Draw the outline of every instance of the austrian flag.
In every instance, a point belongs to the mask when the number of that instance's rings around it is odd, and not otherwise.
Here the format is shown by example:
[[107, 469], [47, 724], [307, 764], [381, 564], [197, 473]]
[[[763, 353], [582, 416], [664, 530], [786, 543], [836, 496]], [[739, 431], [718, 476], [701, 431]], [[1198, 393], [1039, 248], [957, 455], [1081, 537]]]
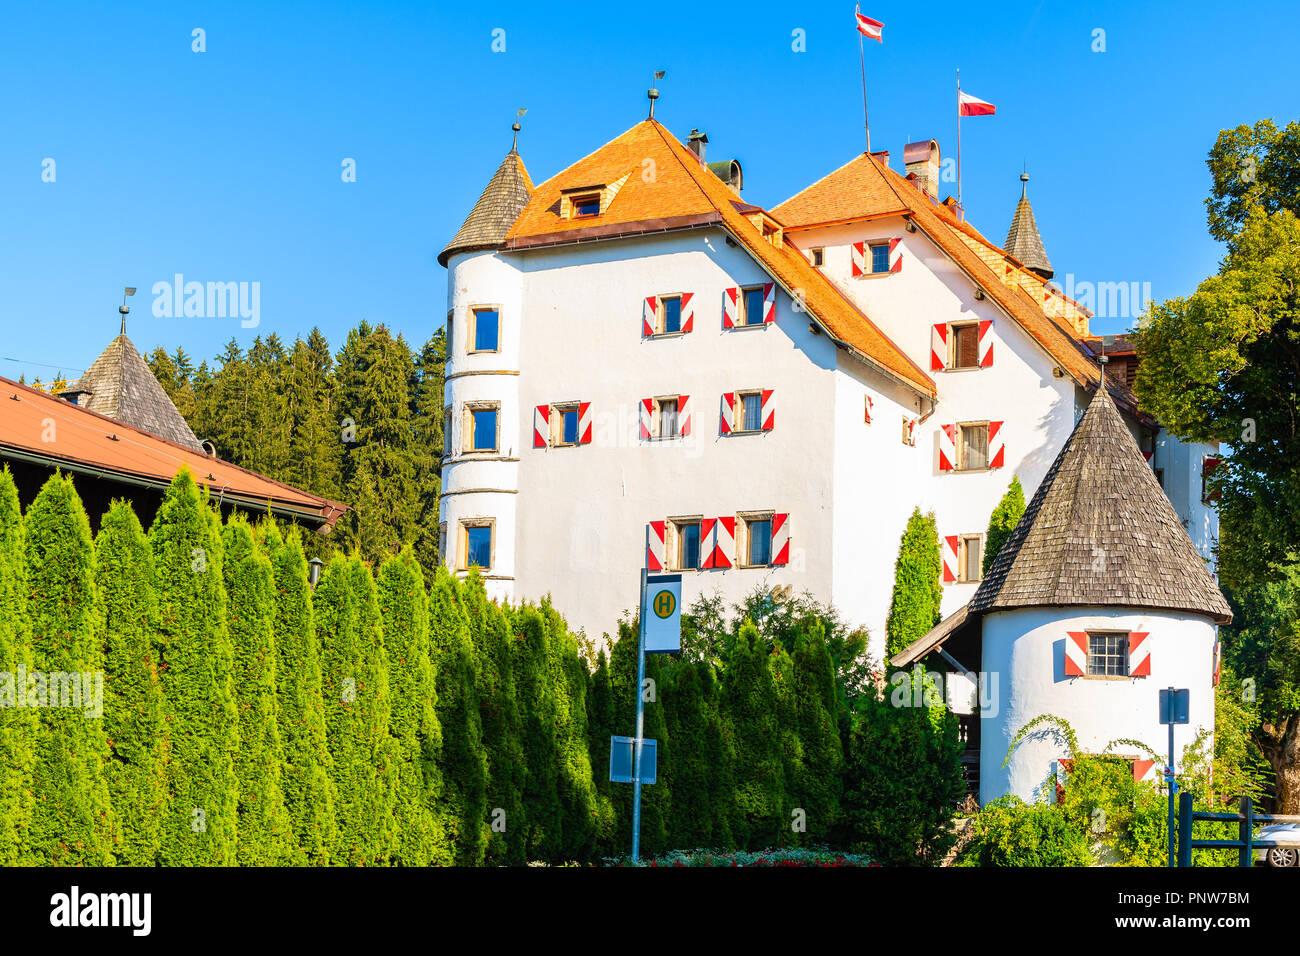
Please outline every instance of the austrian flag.
[[855, 15], [858, 31], [869, 38], [875, 39], [879, 42], [883, 43], [882, 33], [883, 29], [883, 23], [860, 14], [855, 7]]
[[995, 105], [959, 90], [959, 116], [970, 116], [991, 115], [995, 114]]

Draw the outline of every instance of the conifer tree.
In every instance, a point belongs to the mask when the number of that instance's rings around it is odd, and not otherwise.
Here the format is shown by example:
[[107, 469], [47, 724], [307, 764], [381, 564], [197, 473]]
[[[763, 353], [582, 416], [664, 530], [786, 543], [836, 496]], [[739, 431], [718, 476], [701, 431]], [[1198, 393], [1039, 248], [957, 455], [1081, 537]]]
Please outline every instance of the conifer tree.
[[387, 861], [394, 837], [392, 818], [392, 749], [389, 736], [390, 701], [388, 691], [387, 667], [373, 577], [358, 555], [346, 559], [337, 553], [324, 570], [313, 596], [322, 655], [322, 687], [326, 710], [327, 742], [334, 759], [337, 829], [331, 862], [342, 865], [381, 865]]
[[589, 757], [597, 793], [597, 853], [601, 856], [616, 856], [617, 821], [612, 792], [613, 785], [609, 780], [610, 739], [614, 732], [611, 684], [607, 657], [603, 648], [598, 653], [595, 668], [590, 679], [587, 700]]
[[327, 744], [324, 702], [322, 696], [321, 656], [313, 618], [307, 565], [302, 549], [299, 531], [295, 527], [284, 540], [273, 522], [267, 520], [260, 529], [263, 546], [272, 559], [276, 597], [275, 630], [278, 664], [276, 678], [283, 757], [282, 789], [293, 836], [286, 865], [327, 865], [337, 835], [332, 757]]
[[706, 661], [699, 661], [693, 664], [699, 676], [705, 719], [705, 733], [704, 738], [706, 759], [711, 771], [708, 781], [709, 805], [712, 809], [712, 838], [714, 845], [725, 848], [735, 848], [739, 846], [735, 833], [736, 805], [734, 797], [735, 781], [735, 757], [734, 742], [722, 710], [721, 688], [712, 664]]
[[838, 723], [837, 700], [832, 662], [825, 642], [823, 626], [815, 623], [803, 636], [794, 654], [792, 683], [796, 725], [801, 744], [802, 768], [798, 775], [788, 779], [793, 805], [806, 811], [806, 842], [824, 843], [839, 821], [843, 756]]
[[803, 842], [804, 831], [795, 825], [805, 826], [807, 809], [798, 798], [796, 783], [805, 773], [803, 743], [799, 730], [797, 690], [795, 684], [794, 659], [784, 646], [777, 644], [768, 655], [768, 663], [777, 700], [776, 718], [781, 754], [784, 803], [781, 812], [781, 823], [776, 841], [783, 845], [796, 845]]
[[514, 623], [516, 693], [521, 706], [523, 752], [526, 765], [523, 794], [526, 816], [525, 848], [528, 860], [558, 860], [561, 842], [562, 813], [558, 790], [558, 760], [555, 729], [555, 706], [548, 664], [545, 623], [540, 611], [535, 606], [525, 606], [516, 611]]
[[36, 711], [16, 705], [27, 692], [25, 681], [18, 681], [18, 673], [31, 671], [32, 663], [27, 622], [27, 589], [24, 559], [22, 516], [16, 485], [7, 465], [0, 472], [0, 867], [32, 862], [29, 831], [32, 812], [31, 776], [33, 769]]
[[918, 508], [913, 511], [904, 531], [895, 568], [895, 581], [887, 624], [887, 654], [891, 657], [925, 634], [939, 622], [942, 597], [941, 573], [942, 567], [936, 523], [933, 513], [922, 514]]
[[673, 761], [665, 769], [672, 790], [673, 804], [669, 832], [669, 846], [682, 849], [719, 846], [714, 837], [715, 810], [711, 782], [718, 769], [710, 763], [708, 718], [700, 669], [694, 662], [677, 661], [668, 670], [668, 682], [664, 690], [664, 715], [673, 748]]
[[163, 815], [161, 864], [177, 866], [234, 865], [237, 860], [238, 782], [234, 770], [239, 728], [232, 687], [233, 651], [227, 627], [219, 521], [187, 468], [182, 468], [169, 486], [149, 532], [157, 582], [159, 665], [164, 702], [163, 711], [170, 738], [167, 780], [170, 798]]
[[488, 773], [486, 799], [491, 833], [485, 852], [485, 864], [521, 866], [526, 862], [525, 836], [527, 832], [523, 799], [525, 767], [520, 712], [515, 683], [512, 634], [508, 614], [494, 602], [488, 600], [482, 579], [475, 568], [458, 584], [458, 599], [468, 617], [474, 647], [476, 682], [480, 708], [483, 742], [487, 758]]
[[390, 731], [395, 744], [395, 841], [392, 858], [395, 865], [412, 866], [445, 865], [452, 862], [451, 844], [444, 835], [438, 810], [443, 790], [439, 761], [443, 739], [436, 711], [437, 697], [430, 647], [428, 598], [420, 568], [409, 548], [383, 563], [376, 581], [389, 666], [389, 682], [392, 701]]
[[95, 562], [89, 522], [70, 479], [58, 472], [47, 480], [25, 515], [24, 552], [34, 676], [48, 693], [39, 710], [32, 783], [33, 807], [30, 836], [31, 846], [46, 864], [62, 866], [102, 866], [112, 864], [114, 827], [106, 775], [108, 748], [102, 717], [103, 641], [103, 606], [95, 581]]
[[153, 557], [146, 535], [131, 505], [125, 500], [115, 501], [103, 518], [95, 543], [97, 583], [104, 600], [105, 616], [104, 726], [111, 757], [107, 764], [107, 783], [118, 826], [114, 855], [118, 866], [156, 866], [161, 848], [162, 820], [166, 802], [166, 761], [169, 751], [163, 718], [163, 698], [155, 642], [158, 618]]
[[745, 621], [733, 644], [723, 677], [722, 701], [735, 756], [734, 772], [735, 836], [741, 845], [753, 848], [771, 845], [783, 838], [788, 829], [783, 818], [784, 787], [781, 739], [776, 719], [777, 705], [776, 691], [768, 665], [767, 648], [752, 622]]
[[431, 592], [431, 648], [436, 677], [438, 718], [442, 728], [441, 768], [445, 808], [444, 826], [453, 847], [454, 861], [457, 865], [474, 866], [482, 863], [489, 826], [486, 803], [487, 763], [483, 745], [479, 702], [475, 686], [474, 651], [464, 610], [457, 600], [456, 587], [447, 568], [439, 568]]
[[1023, 515], [1026, 507], [1023, 489], [1017, 476], [1013, 477], [1008, 490], [992, 513], [986, 535], [982, 566], [982, 574], [987, 574], [996, 556], [1007, 540]]
[[561, 834], [561, 859], [566, 862], [588, 860], [594, 849], [596, 834], [596, 793], [588, 749], [586, 703], [587, 671], [578, 653], [577, 644], [563, 620], [547, 600], [541, 608], [547, 629], [548, 650], [556, 705], [556, 746], [559, 763], [559, 785], [562, 811]]
[[292, 826], [285, 806], [282, 785], [283, 752], [279, 730], [279, 721], [274, 575], [269, 559], [258, 549], [251, 528], [242, 516], [232, 516], [223, 530], [223, 575], [227, 598], [227, 624], [234, 653], [233, 690], [239, 725], [239, 746], [234, 767], [239, 784], [238, 813], [238, 861], [241, 866], [276, 866], [288, 860], [292, 842]]

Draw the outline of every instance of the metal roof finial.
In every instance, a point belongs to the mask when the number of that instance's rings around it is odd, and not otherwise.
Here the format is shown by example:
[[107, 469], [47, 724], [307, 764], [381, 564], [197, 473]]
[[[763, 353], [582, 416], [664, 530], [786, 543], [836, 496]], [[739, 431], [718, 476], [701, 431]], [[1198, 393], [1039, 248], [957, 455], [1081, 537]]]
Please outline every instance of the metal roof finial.
[[513, 132], [513, 139], [511, 152], [517, 153], [517, 146], [518, 134], [522, 128], [519, 121], [527, 111], [527, 108], [521, 108], [517, 110], [516, 121], [512, 124], [511, 128]]
[[[649, 118], [654, 119], [655, 103], [659, 96], [659, 91], [654, 87], [653, 80], [652, 85], [647, 94], [650, 101]], [[667, 72], [663, 70], [659, 70], [654, 72], [653, 76], [655, 81], [663, 79]]]

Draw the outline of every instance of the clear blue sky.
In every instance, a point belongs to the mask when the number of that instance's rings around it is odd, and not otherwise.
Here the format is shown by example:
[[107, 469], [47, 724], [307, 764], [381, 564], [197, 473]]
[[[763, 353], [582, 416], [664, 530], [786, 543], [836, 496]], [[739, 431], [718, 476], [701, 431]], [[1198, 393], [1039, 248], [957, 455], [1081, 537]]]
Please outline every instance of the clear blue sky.
[[[0, 42], [0, 375], [50, 378], [57, 369], [7, 360], [47, 363], [75, 375], [116, 335], [122, 286], [138, 286], [128, 333], [142, 350], [182, 346], [197, 360], [213, 357], [227, 340], [275, 332], [288, 341], [319, 324], [335, 347], [359, 319], [388, 323], [418, 345], [444, 320], [445, 273], [435, 260], [507, 149], [515, 107], [528, 107], [519, 148], [535, 181], [552, 174], [644, 118], [651, 70], [667, 69], [657, 115], [681, 139], [695, 126], [710, 134], [710, 158], [738, 157], [744, 164], [747, 200], [770, 207], [862, 149], [860, 76], [851, 2], [716, 4], [662, 0], [651, 3], [354, 3], [59, 3], [7, 6]], [[867, 76], [874, 149], [889, 148], [898, 167], [906, 141], [936, 136], [945, 155], [955, 155], [954, 69], [968, 91], [998, 105], [998, 115], [963, 123], [967, 217], [995, 242], [1002, 242], [1018, 195], [1022, 162], [1047, 250], [1059, 273], [1090, 281], [1150, 282], [1156, 299], [1186, 293], [1215, 268], [1221, 250], [1204, 234], [1205, 154], [1221, 127], [1300, 114], [1294, 69], [1294, 5], [1211, 4], [915, 3], [867, 0], [862, 11], [885, 23], [884, 44], [867, 43]], [[179, 272], [189, 280], [261, 282], [261, 325], [244, 330], [237, 319], [153, 318], [150, 286]], [[342, 159], [356, 159], [357, 183], [341, 182]], [[191, 52], [193, 28], [206, 30], [206, 53]], [[792, 52], [793, 30], [805, 30], [807, 52]], [[1106, 52], [1092, 52], [1094, 28], [1105, 29]], [[44, 159], [55, 160], [56, 182], [41, 182]], [[505, 53], [490, 50], [495, 28], [505, 29]], [[1108, 320], [1093, 330], [1120, 331], [1128, 322]]]

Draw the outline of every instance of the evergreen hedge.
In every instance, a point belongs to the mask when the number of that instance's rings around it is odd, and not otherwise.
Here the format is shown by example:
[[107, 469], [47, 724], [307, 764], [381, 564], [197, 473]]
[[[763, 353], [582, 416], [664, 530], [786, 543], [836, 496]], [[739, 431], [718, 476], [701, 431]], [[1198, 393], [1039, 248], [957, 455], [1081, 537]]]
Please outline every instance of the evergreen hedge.
[[992, 513], [986, 535], [982, 566], [982, 574], [987, 574], [996, 556], [1012, 533], [1024, 513], [1026, 506], [1022, 485], [1017, 477], [1013, 477], [1008, 489]]
[[0, 857], [0, 867], [33, 862], [30, 835], [32, 807], [32, 782], [36, 712], [17, 705], [27, 688], [18, 681], [18, 672], [30, 670], [32, 665], [27, 614], [27, 588], [24, 562], [23, 525], [16, 485], [7, 466], [0, 470], [0, 675], [7, 675], [7, 685], [0, 688]]

